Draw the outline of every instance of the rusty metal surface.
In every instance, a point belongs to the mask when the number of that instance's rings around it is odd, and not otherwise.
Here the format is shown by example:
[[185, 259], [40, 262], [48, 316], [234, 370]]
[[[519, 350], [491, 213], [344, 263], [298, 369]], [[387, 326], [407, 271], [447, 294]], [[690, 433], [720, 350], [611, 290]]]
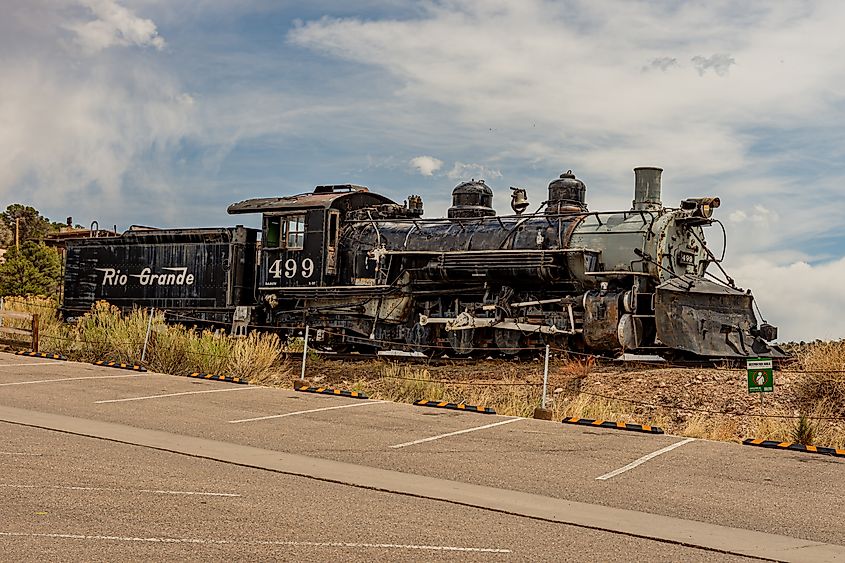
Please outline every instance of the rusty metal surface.
[[703, 279], [690, 276], [671, 279], [658, 287], [656, 292], [655, 309], [658, 339], [667, 347], [703, 356], [728, 357], [744, 357], [758, 355], [781, 357], [785, 355], [776, 347], [771, 346], [758, 336], [757, 322], [752, 308], [753, 298], [751, 294]]
[[346, 199], [362, 199], [364, 205], [358, 205], [354, 207], [362, 207], [366, 205], [374, 205], [396, 203], [385, 196], [370, 192], [367, 187], [350, 185], [336, 186], [347, 191], [318, 192], [322, 186], [318, 186], [314, 192], [282, 197], [260, 198], [250, 199], [231, 204], [227, 210], [229, 214], [280, 212], [313, 208], [340, 208]]
[[603, 350], [614, 350], [620, 348], [617, 329], [620, 317], [620, 293], [611, 293], [607, 294], [597, 291], [591, 291], [584, 296], [584, 319], [583, 336], [586, 345], [592, 348]]

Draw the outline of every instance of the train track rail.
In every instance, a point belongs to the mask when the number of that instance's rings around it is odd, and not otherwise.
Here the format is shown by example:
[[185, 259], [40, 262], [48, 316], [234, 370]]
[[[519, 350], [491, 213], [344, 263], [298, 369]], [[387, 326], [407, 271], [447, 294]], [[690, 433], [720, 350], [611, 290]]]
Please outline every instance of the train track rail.
[[[498, 354], [494, 349], [489, 353], [483, 352], [469, 356], [415, 356], [396, 353], [381, 354], [373, 353], [337, 353], [313, 350], [320, 358], [331, 361], [359, 363], [363, 362], [382, 361], [413, 365], [421, 364], [438, 366], [447, 365], [464, 365], [487, 361], [509, 363], [535, 360], [543, 357], [544, 349], [539, 348], [534, 350], [527, 350], [518, 356]], [[598, 367], [621, 367], [625, 369], [656, 369], [667, 368], [690, 369], [745, 369], [745, 359], [727, 358], [703, 359], [645, 359], [641, 358], [625, 359], [580, 354], [571, 359], [574, 361], [592, 364]], [[795, 361], [791, 358], [774, 360], [776, 369], [788, 369]], [[301, 358], [302, 351], [285, 353], [286, 357], [294, 361]], [[565, 353], [554, 352], [552, 358], [564, 358]]]

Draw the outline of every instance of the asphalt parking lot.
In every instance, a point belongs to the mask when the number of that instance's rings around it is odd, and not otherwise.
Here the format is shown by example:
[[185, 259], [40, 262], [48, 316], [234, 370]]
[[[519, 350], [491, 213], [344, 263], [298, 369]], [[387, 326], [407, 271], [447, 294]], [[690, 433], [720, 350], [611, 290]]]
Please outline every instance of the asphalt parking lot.
[[[208, 381], [0, 354], [0, 407], [158, 432], [188, 440], [205, 440], [415, 476], [515, 492], [829, 544], [845, 545], [845, 524], [835, 498], [845, 472], [845, 460], [816, 455], [758, 449], [731, 444], [564, 425], [559, 423], [479, 414]], [[373, 545], [476, 547], [497, 551], [428, 550], [423, 559], [500, 556], [528, 560], [561, 559], [563, 553], [590, 553], [589, 559], [614, 559], [613, 554], [643, 555], [642, 559], [721, 559], [721, 554], [431, 500], [370, 491], [165, 452], [13, 424], [4, 424], [0, 460], [6, 477], [0, 489], [8, 500], [8, 515], [27, 525], [0, 531], [0, 540], [23, 553], [75, 546], [81, 559], [108, 545], [102, 559], [115, 559], [131, 544], [133, 558], [155, 553], [181, 558], [240, 553], [312, 559], [326, 558], [326, 549], [343, 552], [343, 558], [367, 558], [390, 549], [390, 558], [414, 558], [414, 548], [392, 549]], [[145, 494], [139, 490], [219, 491], [239, 496]], [[206, 543], [167, 541], [162, 539], [201, 539]], [[144, 515], [140, 528], [132, 528], [139, 512]], [[595, 542], [608, 547], [609, 552], [596, 552]], [[183, 509], [191, 516], [171, 522]], [[30, 510], [40, 503], [53, 510]], [[539, 544], [525, 534], [544, 539]]]

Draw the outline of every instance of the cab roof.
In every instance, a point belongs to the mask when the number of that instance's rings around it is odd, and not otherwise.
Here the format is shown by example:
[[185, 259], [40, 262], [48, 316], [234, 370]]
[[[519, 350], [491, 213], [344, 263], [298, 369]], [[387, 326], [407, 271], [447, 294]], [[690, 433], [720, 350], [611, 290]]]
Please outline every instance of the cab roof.
[[370, 192], [367, 187], [351, 184], [342, 184], [338, 185], [324, 185], [316, 186], [313, 192], [290, 196], [265, 198], [254, 198], [231, 204], [227, 210], [229, 214], [262, 213], [281, 212], [320, 208], [327, 209], [331, 208], [343, 210], [348, 210], [394, 202], [385, 196]]

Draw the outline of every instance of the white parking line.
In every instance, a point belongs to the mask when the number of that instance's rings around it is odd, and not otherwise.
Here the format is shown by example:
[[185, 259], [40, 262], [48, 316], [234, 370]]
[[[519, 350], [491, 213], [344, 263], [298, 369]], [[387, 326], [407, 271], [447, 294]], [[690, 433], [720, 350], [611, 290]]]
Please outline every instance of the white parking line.
[[143, 377], [143, 374], [128, 374], [126, 375], [102, 376], [93, 376], [69, 378], [64, 378], [45, 380], [41, 380], [17, 382], [0, 383], [0, 386], [23, 385], [45, 383], [67, 381], [71, 381], [95, 379], [123, 378], [136, 377]]
[[111, 488], [98, 487], [47, 485], [4, 484], [0, 482], [0, 488], [29, 489], [50, 489], [80, 491], [97, 491], [114, 492], [137, 493], [144, 493], [164, 495], [206, 496], [227, 497], [240, 497], [240, 494], [232, 493], [189, 491], [159, 490]]
[[198, 394], [225, 392], [260, 389], [260, 386], [243, 386], [243, 387], [197, 391], [172, 393], [147, 396], [123, 398], [119, 399], [94, 401], [94, 404], [114, 403], [121, 402], [135, 401], [160, 398]]
[[512, 550], [505, 549], [455, 546], [404, 544], [376, 543], [329, 542], [294, 541], [278, 540], [231, 540], [161, 537], [135, 537], [104, 535], [93, 535], [46, 533], [0, 532], [0, 537], [40, 538], [82, 540], [159, 543], [166, 544], [240, 545], [257, 545], [272, 546], [305, 547], [349, 548], [353, 549], [368, 548], [390, 550], [417, 550], [428, 551], [489, 553], [510, 554]]
[[522, 420], [522, 417], [518, 417], [494, 423], [448, 433], [400, 444], [388, 446], [395, 449], [417, 444], [433, 441], [443, 438], [467, 433], [498, 426]]
[[657, 456], [696, 440], [693, 438], [687, 438], [646, 455], [632, 462], [625, 466], [603, 475], [596, 478], [596, 480], [607, 480], [636, 467]]
[[0, 451], [0, 455], [26, 456], [40, 456], [43, 454], [37, 453], [13, 452], [12, 452]]
[[244, 419], [234, 420], [227, 421], [230, 423], [239, 423], [257, 421], [272, 419], [281, 418], [303, 414], [347, 408], [348, 408], [379, 404], [385, 403], [387, 401], [367, 401], [335, 406], [299, 411], [288, 413]]

